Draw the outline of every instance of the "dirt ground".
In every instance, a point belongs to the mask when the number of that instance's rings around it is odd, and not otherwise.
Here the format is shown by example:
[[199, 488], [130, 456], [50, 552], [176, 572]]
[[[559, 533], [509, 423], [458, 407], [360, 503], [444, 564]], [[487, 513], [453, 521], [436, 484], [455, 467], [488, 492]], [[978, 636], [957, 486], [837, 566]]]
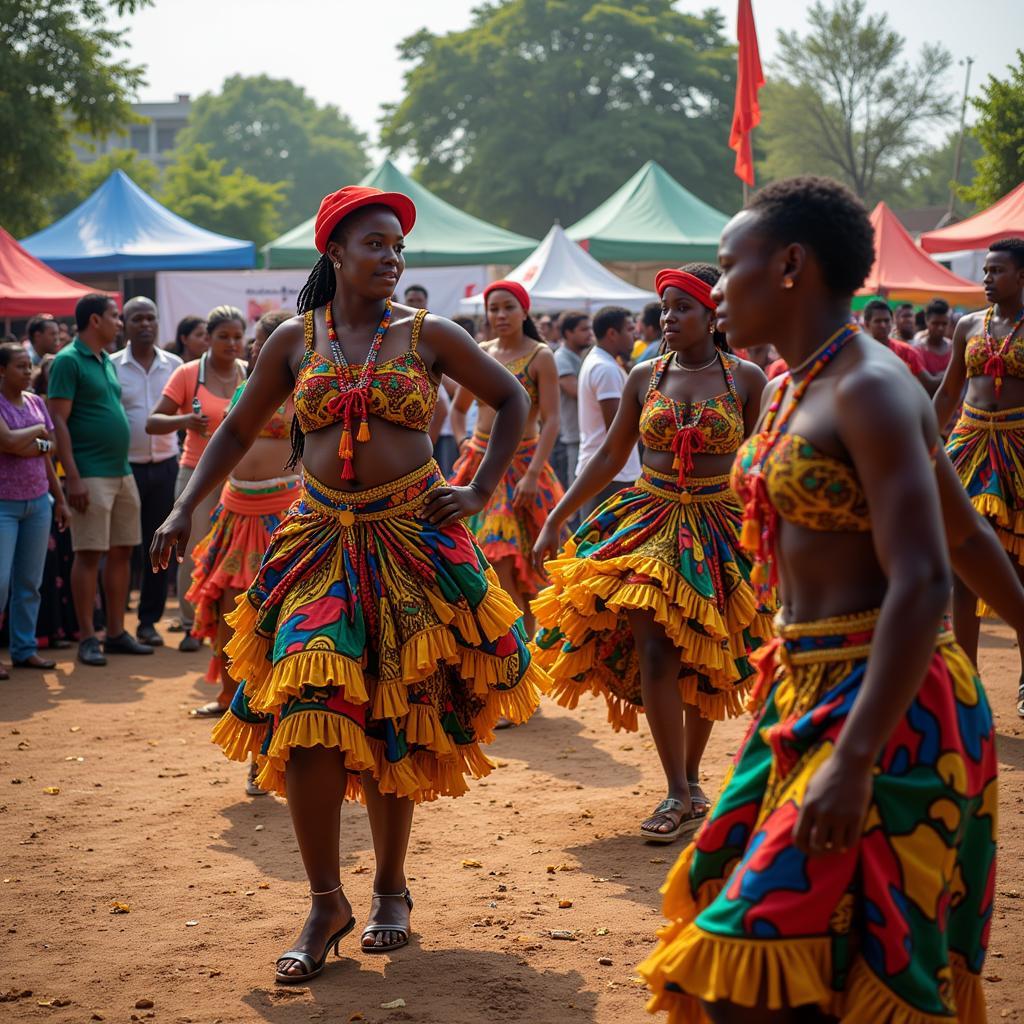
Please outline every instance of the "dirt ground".
[[[423, 806], [415, 821], [409, 868], [415, 903], [412, 945], [392, 956], [363, 955], [353, 934], [322, 976], [308, 987], [274, 987], [273, 959], [289, 946], [305, 917], [306, 886], [284, 802], [244, 795], [244, 767], [226, 761], [208, 740], [210, 723], [186, 719], [187, 709], [212, 695], [202, 676], [208, 652], [188, 655], [167, 647], [150, 658], [113, 658], [106, 669], [85, 668], [63, 650], [57, 672], [15, 672], [0, 692], [0, 967], [0, 1020], [56, 1022], [148, 1020], [202, 1024], [340, 1022], [599, 1024], [643, 1020], [644, 993], [633, 967], [651, 948], [660, 918], [658, 889], [679, 847], [652, 848], [635, 837], [636, 825], [664, 794], [649, 734], [616, 735], [605, 725], [603, 704], [589, 699], [573, 714], [548, 703], [527, 727], [501, 734], [489, 751], [500, 767], [462, 799]], [[990, 956], [985, 969], [990, 1020], [1024, 1020], [1024, 964], [1019, 954], [1023, 919], [1024, 728], [1012, 706], [1018, 669], [1015, 640], [1003, 626], [987, 624], [981, 665], [996, 715], [1002, 776], [1000, 873]], [[342, 877], [361, 924], [365, 919], [372, 879], [370, 838], [364, 812], [352, 805], [343, 814]], [[716, 728], [705, 763], [706, 789], [714, 794], [744, 726], [735, 721]], [[552, 930], [571, 931], [573, 940], [553, 940]]]

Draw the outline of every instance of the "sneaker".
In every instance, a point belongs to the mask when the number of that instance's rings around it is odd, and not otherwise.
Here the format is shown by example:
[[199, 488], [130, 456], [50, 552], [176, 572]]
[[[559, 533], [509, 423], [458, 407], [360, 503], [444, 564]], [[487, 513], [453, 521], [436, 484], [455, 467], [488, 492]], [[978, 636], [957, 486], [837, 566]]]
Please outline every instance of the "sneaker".
[[94, 636], [84, 640], [79, 644], [77, 656], [78, 660], [84, 664], [92, 666], [104, 666], [108, 663], [106, 658], [101, 650], [100, 644], [97, 638]]
[[184, 636], [178, 646], [178, 650], [184, 652], [194, 652], [199, 651], [202, 646], [202, 640], [187, 630]]
[[155, 647], [164, 646], [164, 640], [160, 634], [152, 624], [140, 625], [136, 633], [136, 637], [140, 643]]
[[155, 652], [153, 647], [139, 642], [126, 631], [122, 631], [118, 637], [108, 637], [104, 644], [104, 653], [111, 654], [151, 655]]

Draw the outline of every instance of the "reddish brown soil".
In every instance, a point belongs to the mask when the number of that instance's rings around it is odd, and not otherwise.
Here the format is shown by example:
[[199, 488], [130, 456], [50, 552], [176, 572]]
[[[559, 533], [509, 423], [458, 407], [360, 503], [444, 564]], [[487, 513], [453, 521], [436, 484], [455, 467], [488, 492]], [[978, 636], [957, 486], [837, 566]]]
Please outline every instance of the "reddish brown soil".
[[[274, 988], [273, 960], [288, 947], [305, 917], [306, 887], [284, 802], [244, 795], [244, 768], [225, 761], [208, 740], [209, 723], [186, 720], [187, 709], [212, 694], [200, 680], [207, 656], [164, 649], [151, 658], [112, 658], [108, 669], [86, 669], [64, 654], [55, 673], [17, 672], [3, 687], [0, 769], [0, 992], [28, 993], [0, 1005], [3, 1020], [55, 1022], [153, 1020], [169, 1022], [371, 1022], [583, 1024], [642, 1020], [644, 997], [633, 967], [651, 948], [660, 918], [658, 889], [679, 847], [660, 849], [637, 840], [636, 825], [662, 795], [657, 759], [647, 733], [615, 736], [604, 723], [603, 705], [590, 699], [574, 714], [547, 703], [528, 727], [501, 734], [489, 752], [501, 767], [463, 798], [425, 806], [416, 814], [409, 879], [416, 899], [412, 945], [390, 957], [361, 954], [355, 934], [345, 941], [344, 955], [309, 987]], [[1015, 642], [1005, 627], [988, 625], [981, 665], [996, 715], [1002, 776], [1001, 863], [987, 987], [990, 1020], [1024, 1017], [1022, 834], [1024, 791], [1024, 730], [1012, 707], [1018, 668]], [[343, 817], [343, 880], [363, 922], [372, 881], [369, 832], [362, 809], [350, 806]], [[735, 721], [715, 729], [706, 761], [707, 790], [714, 794], [744, 726]], [[576, 933], [572, 942], [551, 939], [556, 928]], [[400, 998], [405, 1008], [381, 1007]]]

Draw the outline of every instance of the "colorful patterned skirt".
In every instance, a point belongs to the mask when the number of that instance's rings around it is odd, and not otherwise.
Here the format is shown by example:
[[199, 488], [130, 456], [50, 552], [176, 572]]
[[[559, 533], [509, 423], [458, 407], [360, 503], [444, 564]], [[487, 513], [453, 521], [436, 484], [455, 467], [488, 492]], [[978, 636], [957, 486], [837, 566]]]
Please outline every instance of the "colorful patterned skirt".
[[193, 552], [192, 584], [186, 596], [196, 609], [192, 633], [198, 637], [208, 637], [215, 645], [220, 615], [220, 601], [226, 590], [245, 591], [256, 577], [273, 533], [285, 512], [300, 492], [299, 476], [293, 476], [272, 481], [252, 482], [228, 480], [223, 487], [219, 503], [211, 515], [211, 530], [196, 546]]
[[[540, 476], [537, 495], [529, 505], [515, 508], [513, 502], [515, 487], [530, 467], [537, 445], [537, 437], [521, 442], [502, 480], [485, 508], [466, 522], [488, 560], [492, 562], [511, 557], [521, 590], [525, 594], [536, 594], [547, 583], [533, 565], [532, 556], [533, 546], [550, 513], [565, 493], [550, 464], [545, 463]], [[478, 431], [469, 439], [467, 447], [454, 466], [451, 484], [458, 486], [468, 486], [479, 466], [487, 449], [489, 434]]]
[[877, 611], [781, 627], [780, 637], [758, 655], [767, 694], [707, 822], [670, 872], [662, 893], [669, 924], [659, 931], [659, 947], [639, 968], [654, 993], [647, 1009], [668, 1011], [671, 1024], [707, 1022], [699, 1002], [724, 1000], [749, 1008], [763, 998], [771, 1010], [810, 1004], [854, 1024], [984, 1024], [985, 1007], [980, 976], [989, 934], [995, 876], [997, 788], [993, 722], [985, 693], [968, 659], [944, 629], [920, 690], [879, 757], [874, 770], [873, 793], [859, 843], [846, 852], [808, 858], [793, 845], [793, 831], [809, 780], [832, 751], [864, 679]]
[[554, 680], [549, 693], [564, 707], [575, 708], [582, 694], [603, 695], [613, 729], [637, 730], [637, 710], [642, 708], [639, 661], [628, 618], [629, 611], [650, 611], [680, 652], [679, 685], [684, 701], [696, 705], [705, 717], [719, 719], [742, 712], [744, 692], [755, 675], [748, 656], [772, 633], [771, 610], [760, 606], [750, 579], [750, 561], [738, 545], [743, 511], [726, 477], [692, 478], [684, 489], [671, 477], [646, 467], [636, 485], [619, 491], [583, 522], [557, 558], [546, 564], [553, 584], [531, 604], [540, 627], [535, 642], [535, 656]]
[[[1002, 546], [1019, 563], [1024, 565], [1024, 407], [986, 413], [966, 403], [947, 444], [947, 452], [975, 508], [990, 519]], [[979, 614], [993, 614], [983, 602], [979, 601]]]
[[468, 791], [464, 775], [483, 776], [493, 767], [478, 747], [493, 738], [492, 728], [500, 716], [521, 724], [536, 710], [545, 673], [531, 661], [519, 613], [462, 522], [439, 528], [427, 524], [418, 514], [429, 492], [445, 482], [435, 462], [384, 486], [353, 492], [334, 491], [305, 473], [302, 493], [274, 533], [257, 576], [228, 619], [235, 633], [226, 647], [233, 676], [242, 680], [230, 709], [213, 731], [214, 740], [236, 761], [256, 755], [259, 786], [284, 795], [285, 769], [293, 748], [319, 746], [339, 749], [344, 757], [348, 798], [361, 797], [360, 772], [370, 771], [383, 792], [421, 801]]

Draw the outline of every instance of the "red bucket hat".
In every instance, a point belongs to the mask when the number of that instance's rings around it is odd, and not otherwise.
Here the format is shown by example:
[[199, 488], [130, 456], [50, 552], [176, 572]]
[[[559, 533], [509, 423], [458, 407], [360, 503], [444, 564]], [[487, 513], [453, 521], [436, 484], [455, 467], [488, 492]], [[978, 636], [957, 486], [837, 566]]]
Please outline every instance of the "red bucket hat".
[[416, 219], [416, 210], [413, 201], [403, 193], [385, 192], [369, 186], [346, 186], [324, 197], [320, 205], [315, 221], [315, 244], [318, 251], [324, 254], [327, 243], [334, 228], [345, 216], [359, 208], [370, 205], [382, 205], [391, 209], [397, 216], [404, 234], [408, 234], [412, 229]]

